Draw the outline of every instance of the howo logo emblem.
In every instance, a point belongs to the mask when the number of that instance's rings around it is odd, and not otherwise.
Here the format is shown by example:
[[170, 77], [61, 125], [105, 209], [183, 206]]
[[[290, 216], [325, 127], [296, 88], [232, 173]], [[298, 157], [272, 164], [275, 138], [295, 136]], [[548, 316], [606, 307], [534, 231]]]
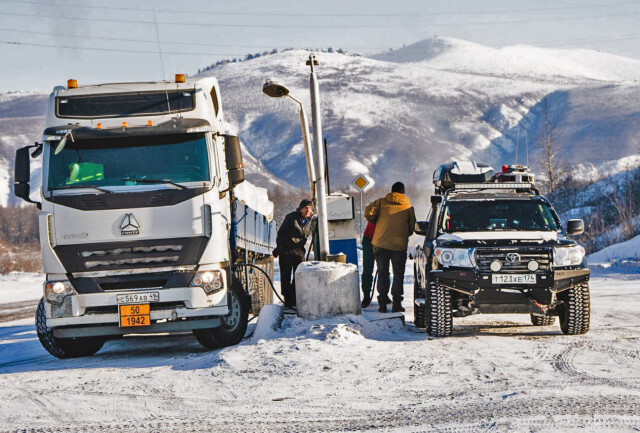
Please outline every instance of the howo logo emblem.
[[124, 217], [120, 225], [121, 235], [135, 235], [139, 234], [140, 225], [133, 215], [134, 214], [128, 213]]
[[517, 253], [508, 253], [506, 254], [505, 255], [505, 259], [508, 263], [513, 264], [519, 263], [520, 261], [520, 255]]

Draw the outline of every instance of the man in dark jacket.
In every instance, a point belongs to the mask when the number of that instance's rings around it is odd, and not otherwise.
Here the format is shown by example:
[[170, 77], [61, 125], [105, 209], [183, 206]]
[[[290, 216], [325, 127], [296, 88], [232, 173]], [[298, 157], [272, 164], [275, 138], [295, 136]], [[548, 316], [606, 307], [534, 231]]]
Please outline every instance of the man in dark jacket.
[[289, 213], [278, 230], [276, 242], [277, 247], [274, 251], [274, 256], [279, 258], [281, 278], [281, 292], [284, 298], [285, 306], [292, 307], [296, 305], [295, 281], [295, 272], [299, 264], [304, 260], [306, 240], [311, 231], [312, 202], [307, 199], [303, 199], [300, 203], [296, 211]]

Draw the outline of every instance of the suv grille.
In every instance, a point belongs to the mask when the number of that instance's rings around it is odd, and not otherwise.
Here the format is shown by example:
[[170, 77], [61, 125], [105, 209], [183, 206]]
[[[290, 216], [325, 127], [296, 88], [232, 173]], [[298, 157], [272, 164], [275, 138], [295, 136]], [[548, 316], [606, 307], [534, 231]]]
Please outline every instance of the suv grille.
[[[493, 261], [498, 260], [502, 265], [502, 270], [499, 272], [529, 272], [528, 263], [534, 259], [539, 265], [538, 272], [545, 272], [549, 271], [552, 258], [550, 248], [508, 248], [477, 248], [474, 253], [476, 264], [481, 272], [491, 272], [490, 266]], [[519, 256], [519, 260], [514, 262], [509, 262], [506, 255], [514, 253]]]

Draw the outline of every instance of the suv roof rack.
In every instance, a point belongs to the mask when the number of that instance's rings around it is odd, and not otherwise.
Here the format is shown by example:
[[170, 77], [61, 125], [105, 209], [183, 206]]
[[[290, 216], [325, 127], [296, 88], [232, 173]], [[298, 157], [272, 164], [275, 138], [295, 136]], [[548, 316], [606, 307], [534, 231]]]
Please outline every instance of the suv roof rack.
[[518, 165], [503, 165], [500, 173], [494, 174], [494, 169], [487, 164], [470, 161], [455, 161], [441, 165], [434, 171], [433, 180], [436, 194], [444, 195], [453, 192], [485, 190], [513, 190], [517, 193], [532, 193], [539, 196], [539, 191], [535, 187], [535, 175], [531, 173], [528, 166]]

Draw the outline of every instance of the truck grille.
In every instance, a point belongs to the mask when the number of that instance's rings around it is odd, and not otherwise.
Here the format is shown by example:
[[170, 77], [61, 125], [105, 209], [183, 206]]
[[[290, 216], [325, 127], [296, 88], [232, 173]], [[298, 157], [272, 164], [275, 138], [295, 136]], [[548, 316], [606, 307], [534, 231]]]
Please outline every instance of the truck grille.
[[[549, 271], [552, 258], [551, 253], [551, 249], [542, 247], [536, 248], [506, 248], [477, 248], [474, 253], [476, 264], [480, 271], [485, 272], [492, 272], [489, 267], [493, 261], [498, 260], [502, 264], [502, 268], [500, 272], [530, 272], [527, 264], [534, 259], [539, 265], [538, 272], [545, 272]], [[519, 260], [513, 262], [507, 261], [507, 255], [514, 253], [519, 256]]]
[[206, 245], [208, 239], [204, 237], [191, 237], [160, 240], [144, 240], [102, 243], [66, 245], [57, 245], [54, 249], [67, 271], [72, 273], [79, 272], [161, 267], [184, 265], [192, 265], [197, 263]]

